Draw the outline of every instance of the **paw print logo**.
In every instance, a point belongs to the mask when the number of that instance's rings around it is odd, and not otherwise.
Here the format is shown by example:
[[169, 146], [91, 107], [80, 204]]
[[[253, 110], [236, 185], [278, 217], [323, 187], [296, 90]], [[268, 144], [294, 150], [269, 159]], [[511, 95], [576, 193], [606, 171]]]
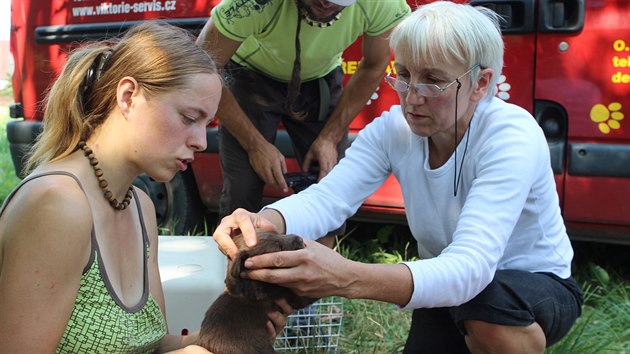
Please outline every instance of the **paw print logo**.
[[612, 128], [614, 130], [620, 129], [621, 125], [620, 121], [624, 119], [624, 115], [621, 111], [622, 105], [618, 102], [614, 102], [606, 106], [602, 104], [597, 104], [592, 107], [590, 113], [590, 117], [593, 122], [597, 123], [600, 131], [604, 134], [609, 134]]
[[367, 102], [366, 105], [371, 105], [372, 101], [374, 101], [378, 99], [379, 97], [378, 91], [380, 88], [381, 87], [377, 87], [375, 91], [370, 97]]
[[511, 88], [510, 84], [506, 82], [507, 79], [505, 75], [501, 75], [497, 83], [497, 92], [496, 96], [501, 99], [505, 101], [506, 101], [510, 98], [510, 94], [509, 92]]

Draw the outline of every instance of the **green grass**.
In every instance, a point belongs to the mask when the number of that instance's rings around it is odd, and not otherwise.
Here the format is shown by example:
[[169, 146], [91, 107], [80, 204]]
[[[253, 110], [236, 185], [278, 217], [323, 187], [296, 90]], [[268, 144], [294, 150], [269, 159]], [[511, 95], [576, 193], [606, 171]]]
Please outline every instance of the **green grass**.
[[9, 110], [8, 105], [0, 105], [0, 204], [2, 203], [9, 193], [20, 181], [16, 176], [13, 164], [10, 155], [6, 133], [6, 125], [11, 118], [9, 116]]

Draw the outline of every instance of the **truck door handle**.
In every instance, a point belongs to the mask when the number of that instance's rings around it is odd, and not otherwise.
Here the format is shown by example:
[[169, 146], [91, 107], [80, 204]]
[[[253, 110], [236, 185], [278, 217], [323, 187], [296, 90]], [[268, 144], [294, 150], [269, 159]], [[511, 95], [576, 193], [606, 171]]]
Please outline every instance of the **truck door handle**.
[[502, 17], [503, 21], [500, 22], [501, 28], [503, 34], [518, 34], [533, 33], [535, 28], [534, 23], [534, 1], [530, 0], [473, 0], [469, 3], [474, 6], [481, 6], [489, 8]]
[[582, 31], [584, 25], [585, 15], [585, 5], [584, 0], [540, 0], [539, 5], [539, 31], [545, 33], [578, 33]]

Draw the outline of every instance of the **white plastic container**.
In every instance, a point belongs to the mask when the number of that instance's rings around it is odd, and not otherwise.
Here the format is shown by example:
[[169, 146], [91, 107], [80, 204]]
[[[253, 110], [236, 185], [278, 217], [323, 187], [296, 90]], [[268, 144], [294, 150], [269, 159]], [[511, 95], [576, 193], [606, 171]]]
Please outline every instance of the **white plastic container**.
[[166, 315], [169, 333], [180, 334], [199, 330], [202, 320], [207, 309], [210, 305], [223, 291], [225, 287], [224, 281], [227, 267], [227, 258], [221, 253], [212, 237], [208, 236], [159, 236], [158, 251], [158, 260], [166, 306]]

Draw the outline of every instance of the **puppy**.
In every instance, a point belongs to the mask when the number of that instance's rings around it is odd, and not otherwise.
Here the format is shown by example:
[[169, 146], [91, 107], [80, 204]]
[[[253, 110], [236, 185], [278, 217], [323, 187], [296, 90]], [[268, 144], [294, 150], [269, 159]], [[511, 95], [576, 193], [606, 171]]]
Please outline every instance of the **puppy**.
[[283, 297], [295, 310], [304, 308], [318, 299], [298, 296], [289, 289], [275, 284], [266, 283], [240, 277], [241, 272], [245, 271], [244, 263], [247, 258], [257, 255], [280, 251], [304, 249], [304, 243], [301, 237], [293, 235], [281, 235], [271, 231], [257, 230], [258, 241], [256, 247], [250, 248], [245, 245], [242, 234], [237, 235], [233, 239], [239, 250], [235, 259], [228, 261], [227, 274], [225, 280], [227, 291], [218, 297], [214, 303], [208, 309], [203, 319], [197, 344], [216, 354], [275, 354], [272, 341], [266, 328], [268, 311], [279, 310], [275, 302]]

